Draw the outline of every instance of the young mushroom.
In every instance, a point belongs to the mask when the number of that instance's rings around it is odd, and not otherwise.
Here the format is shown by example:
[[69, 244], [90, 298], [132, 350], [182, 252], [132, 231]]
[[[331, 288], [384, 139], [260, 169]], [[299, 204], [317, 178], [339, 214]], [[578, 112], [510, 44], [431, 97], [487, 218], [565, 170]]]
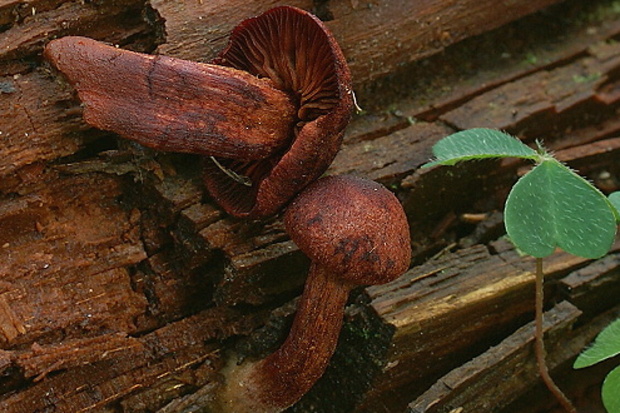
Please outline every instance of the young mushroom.
[[336, 155], [351, 114], [353, 103], [350, 74], [343, 54], [332, 35], [318, 18], [300, 9], [284, 6], [272, 9], [257, 17], [245, 20], [234, 29], [227, 47], [211, 65], [167, 57], [142, 54], [116, 48], [83, 37], [67, 37], [49, 42], [44, 54], [73, 84], [84, 104], [84, 119], [92, 126], [113, 132], [155, 149], [204, 155], [204, 183], [211, 195], [228, 213], [240, 217], [258, 218], [275, 214], [304, 187], [322, 174]]
[[311, 260], [309, 273], [289, 335], [281, 347], [263, 360], [227, 366], [225, 373], [226, 382], [213, 407], [212, 412], [262, 413], [282, 411], [300, 399], [323, 373], [335, 349], [343, 320], [344, 310], [349, 292], [355, 286], [387, 283], [400, 276], [409, 266], [411, 254], [409, 226], [403, 209], [396, 197], [382, 186], [374, 182], [350, 176], [335, 176], [321, 179], [310, 185], [291, 203], [284, 214], [284, 223], [291, 238]]

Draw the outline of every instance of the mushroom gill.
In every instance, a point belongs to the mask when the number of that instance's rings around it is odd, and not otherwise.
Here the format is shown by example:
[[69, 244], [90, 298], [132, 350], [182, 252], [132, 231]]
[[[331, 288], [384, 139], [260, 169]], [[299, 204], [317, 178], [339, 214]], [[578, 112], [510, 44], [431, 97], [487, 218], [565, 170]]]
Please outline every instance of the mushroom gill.
[[227, 47], [213, 63], [243, 70], [262, 78], [269, 78], [276, 87], [289, 95], [296, 106], [297, 119], [292, 126], [290, 144], [271, 156], [259, 160], [241, 161], [220, 158], [206, 161], [206, 173], [204, 179], [208, 190], [226, 211], [236, 216], [254, 218], [275, 214], [300, 191], [324, 172], [332, 161], [339, 149], [345, 128], [350, 118], [353, 105], [350, 73], [341, 50], [330, 32], [318, 18], [303, 10], [288, 6], [282, 6], [270, 10], [259, 16], [245, 20], [234, 29]]

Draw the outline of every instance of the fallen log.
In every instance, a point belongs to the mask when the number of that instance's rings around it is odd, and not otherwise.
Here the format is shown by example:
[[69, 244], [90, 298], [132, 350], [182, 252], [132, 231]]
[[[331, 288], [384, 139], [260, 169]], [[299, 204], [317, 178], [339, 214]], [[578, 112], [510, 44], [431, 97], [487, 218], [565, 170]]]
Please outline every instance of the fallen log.
[[[197, 156], [157, 153], [85, 126], [74, 91], [40, 57], [41, 48], [52, 38], [70, 34], [85, 35], [139, 51], [163, 53], [196, 60], [209, 60], [224, 46], [229, 31], [240, 20], [276, 4], [271, 1], [235, 2], [55, 2], [0, 1], [0, 294], [0, 406], [6, 412], [67, 411], [183, 412], [200, 406], [217, 389], [219, 370], [229, 349], [248, 357], [265, 355], [285, 337], [309, 263], [284, 232], [280, 217], [248, 222], [227, 217], [203, 191]], [[463, 383], [483, 383], [508, 369], [500, 363], [510, 354], [502, 345], [533, 317], [532, 262], [522, 259], [502, 238], [501, 209], [508, 189], [527, 165], [511, 162], [482, 162], [449, 168], [418, 169], [430, 158], [432, 143], [457, 130], [474, 126], [502, 128], [530, 142], [540, 137], [564, 161], [608, 192], [620, 188], [618, 101], [620, 17], [608, 1], [566, 2], [521, 0], [507, 5], [490, 2], [293, 2], [322, 16], [341, 43], [352, 69], [359, 102], [366, 112], [355, 116], [329, 174], [351, 173], [377, 180], [395, 192], [405, 205], [412, 230], [415, 264], [402, 278], [385, 286], [358, 290], [351, 296], [339, 347], [325, 377], [292, 411], [357, 412], [397, 412], [428, 404], [441, 377], [468, 377], [441, 397], [472, 407], [480, 394], [465, 392]], [[548, 260], [548, 306], [565, 299], [572, 304], [566, 320], [577, 320], [577, 328], [556, 334], [549, 345], [559, 345], [571, 337], [584, 344], [602, 327], [600, 316], [616, 306], [618, 245], [609, 257], [592, 262], [559, 253]], [[488, 347], [497, 346], [495, 363], [480, 375], [463, 376], [477, 357], [488, 357]], [[531, 390], [524, 385], [514, 390], [515, 403]], [[573, 358], [579, 348], [571, 348], [562, 360]]]

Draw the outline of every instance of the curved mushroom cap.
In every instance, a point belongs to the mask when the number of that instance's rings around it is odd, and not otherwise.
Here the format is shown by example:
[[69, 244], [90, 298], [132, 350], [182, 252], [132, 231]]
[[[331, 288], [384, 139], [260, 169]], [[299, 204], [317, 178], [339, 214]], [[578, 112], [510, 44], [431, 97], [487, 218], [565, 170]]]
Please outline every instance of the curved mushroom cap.
[[[317, 179], [331, 163], [340, 147], [345, 128], [350, 119], [353, 106], [353, 100], [350, 74], [342, 52], [332, 35], [320, 20], [308, 12], [290, 6], [283, 6], [272, 9], [257, 17], [245, 20], [232, 33], [229, 45], [213, 63], [231, 66], [271, 80], [276, 87], [289, 94], [297, 106], [297, 119], [291, 138], [291, 143], [284, 151], [261, 161], [239, 162], [223, 159], [214, 162], [206, 160], [205, 184], [212, 195], [229, 214], [242, 217], [262, 217], [276, 213], [309, 183]], [[240, 176], [245, 179], [234, 179]]]
[[[297, 111], [289, 95], [278, 89], [267, 79], [258, 79], [252, 74], [234, 68], [199, 63], [163, 56], [138, 53], [114, 47], [92, 39], [76, 36], [66, 36], [49, 42], [43, 54], [74, 86], [84, 106], [83, 119], [91, 126], [116, 133], [125, 138], [158, 150], [235, 158], [247, 161], [262, 159], [289, 146]], [[240, 120], [240, 114], [248, 114]]]
[[408, 221], [401, 205], [396, 197], [381, 185], [372, 181], [350, 176], [332, 176], [321, 179], [310, 185], [292, 202], [285, 212], [284, 221], [287, 231], [292, 239], [298, 246], [314, 263], [332, 271], [343, 279], [358, 284], [379, 284], [391, 281], [405, 272], [410, 263], [411, 251]]

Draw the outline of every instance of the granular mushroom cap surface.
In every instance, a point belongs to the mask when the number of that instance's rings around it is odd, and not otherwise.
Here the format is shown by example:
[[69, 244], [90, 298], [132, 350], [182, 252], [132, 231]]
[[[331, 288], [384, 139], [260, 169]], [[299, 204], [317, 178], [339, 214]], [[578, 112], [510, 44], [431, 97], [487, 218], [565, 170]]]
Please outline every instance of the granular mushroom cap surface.
[[291, 203], [285, 214], [285, 223], [288, 233], [301, 250], [314, 262], [326, 267], [346, 280], [361, 284], [373, 284], [388, 282], [402, 274], [409, 266], [411, 254], [409, 227], [405, 213], [397, 198], [379, 183], [349, 176], [332, 176], [320, 180], [311, 185]]

